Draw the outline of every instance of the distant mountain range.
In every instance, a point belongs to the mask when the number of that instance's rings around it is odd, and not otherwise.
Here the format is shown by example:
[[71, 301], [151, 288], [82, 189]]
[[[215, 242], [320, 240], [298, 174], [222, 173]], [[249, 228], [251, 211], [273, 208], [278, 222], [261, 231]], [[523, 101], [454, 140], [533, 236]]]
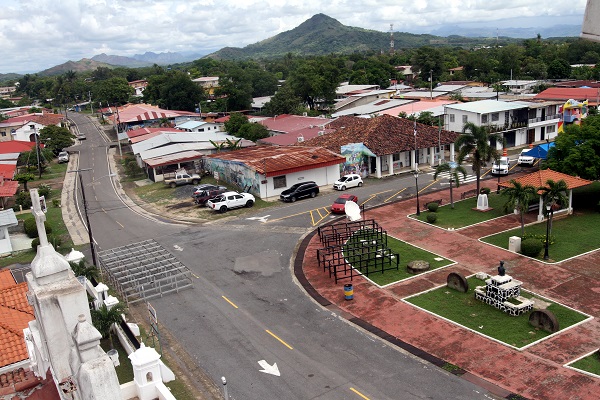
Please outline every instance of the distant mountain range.
[[[317, 14], [295, 28], [242, 48], [226, 47], [206, 56], [218, 59], [272, 58], [281, 57], [289, 53], [303, 56], [308, 55], [344, 54], [371, 51], [388, 51], [390, 47], [390, 33], [345, 26], [335, 19], [323, 14]], [[549, 28], [510, 28], [496, 29], [491, 27], [477, 28], [469, 28], [458, 26], [445, 26], [436, 30], [434, 34], [415, 34], [403, 32], [393, 32], [394, 49], [413, 48], [427, 45], [438, 46], [469, 46], [488, 45], [495, 42], [497, 34], [505, 42], [518, 42], [524, 38], [535, 38], [539, 33], [543, 38], [554, 37], [579, 37], [581, 27], [577, 25], [562, 25]], [[102, 54], [96, 55], [89, 59], [85, 58], [79, 61], [69, 61], [38, 73], [43, 76], [60, 75], [69, 70], [78, 71], [89, 71], [101, 66], [112, 68], [119, 66], [134, 68], [150, 66], [154, 64], [169, 65], [189, 62], [204, 57], [200, 54], [166, 52], [162, 53], [147, 52], [130, 57]], [[0, 82], [12, 79], [21, 75], [15, 74], [0, 74]]]

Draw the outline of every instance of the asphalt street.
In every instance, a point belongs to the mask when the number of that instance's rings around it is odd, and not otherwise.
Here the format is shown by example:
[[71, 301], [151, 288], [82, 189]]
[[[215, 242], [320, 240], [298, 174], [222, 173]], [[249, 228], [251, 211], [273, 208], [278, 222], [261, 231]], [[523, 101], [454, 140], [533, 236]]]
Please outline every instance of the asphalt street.
[[[193, 288], [150, 300], [157, 312], [160, 330], [167, 330], [218, 387], [223, 376], [227, 379], [230, 399], [285, 399], [465, 399], [492, 398], [484, 389], [398, 349], [346, 321], [340, 310], [323, 308], [310, 298], [295, 280], [291, 269], [296, 248], [302, 237], [317, 225], [332, 218], [325, 211], [338, 193], [323, 193], [316, 198], [249, 212], [241, 216], [197, 225], [166, 223], [160, 218], [149, 217], [124, 202], [111, 185], [107, 138], [85, 116], [73, 113], [70, 117], [87, 136], [87, 140], [78, 146], [80, 164], [78, 168], [85, 186], [90, 222], [97, 247], [104, 250], [153, 238], [193, 272]], [[362, 202], [391, 201], [398, 196], [409, 196], [415, 193], [415, 180], [411, 176], [389, 180], [354, 191]], [[425, 187], [433, 177], [424, 173], [419, 179]], [[325, 209], [320, 222], [311, 213], [321, 208]]]

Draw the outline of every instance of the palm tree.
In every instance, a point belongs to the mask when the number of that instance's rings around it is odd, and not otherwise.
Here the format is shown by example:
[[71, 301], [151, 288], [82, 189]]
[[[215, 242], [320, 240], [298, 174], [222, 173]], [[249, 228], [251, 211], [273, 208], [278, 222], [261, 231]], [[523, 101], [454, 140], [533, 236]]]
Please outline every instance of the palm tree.
[[546, 182], [546, 186], [540, 187], [539, 190], [542, 191], [542, 195], [545, 210], [546, 205], [550, 205], [550, 212], [549, 221], [550, 231], [551, 233], [552, 226], [553, 214], [555, 206], [563, 207], [569, 203], [565, 192], [569, 189], [567, 183], [563, 180], [555, 181], [549, 178]]
[[530, 202], [537, 194], [537, 189], [531, 185], [524, 185], [513, 179], [509, 183], [513, 186], [505, 188], [501, 191], [501, 195], [508, 196], [508, 199], [504, 206], [504, 210], [507, 211], [517, 209], [520, 215], [522, 238], [524, 235], [524, 215], [528, 210]]
[[101, 333], [103, 338], [109, 337], [111, 348], [114, 348], [112, 339], [111, 328], [114, 323], [118, 323], [122, 321], [121, 315], [126, 311], [125, 305], [120, 302], [110, 307], [110, 310], [104, 303], [98, 310], [91, 310], [91, 313], [93, 324], [96, 328]]
[[439, 174], [443, 172], [451, 172], [450, 183], [450, 190], [451, 208], [454, 209], [452, 189], [452, 182], [455, 181], [457, 189], [460, 185], [460, 183], [458, 174], [459, 172], [463, 174], [463, 179], [466, 178], [467, 173], [464, 167], [459, 164], [453, 169], [449, 163], [444, 163], [437, 166], [434, 175], [434, 180], [436, 180]]
[[78, 263], [72, 262], [69, 263], [76, 277], [77, 276], [85, 276], [89, 280], [98, 278], [99, 274], [98, 268], [96, 266], [88, 264], [83, 260], [80, 260]]
[[477, 178], [477, 194], [480, 190], [480, 186], [481, 168], [487, 166], [485, 165], [493, 159], [496, 160], [500, 158], [500, 152], [490, 145], [490, 140], [494, 140], [503, 142], [504, 140], [500, 134], [496, 133], [490, 133], [488, 127], [484, 126], [478, 126], [471, 122], [467, 122], [464, 126], [461, 134], [457, 139], [455, 144], [459, 149], [458, 160], [459, 164], [463, 162], [468, 155], [472, 155], [472, 169], [475, 173]]

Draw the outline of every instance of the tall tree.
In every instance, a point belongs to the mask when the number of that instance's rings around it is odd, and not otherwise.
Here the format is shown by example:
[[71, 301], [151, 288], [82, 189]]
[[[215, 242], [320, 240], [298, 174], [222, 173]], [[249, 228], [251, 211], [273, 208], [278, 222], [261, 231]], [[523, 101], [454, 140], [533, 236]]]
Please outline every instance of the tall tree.
[[545, 210], [546, 205], [550, 205], [550, 217], [549, 215], [550, 233], [552, 229], [553, 215], [555, 207], [564, 207], [568, 205], [568, 200], [566, 196], [566, 193], [569, 188], [565, 181], [563, 180], [556, 181], [549, 179], [544, 186], [539, 188], [542, 193], [544, 208]]
[[499, 141], [503, 140], [500, 134], [496, 133], [490, 133], [486, 126], [478, 126], [471, 122], [467, 122], [464, 126], [461, 134], [457, 139], [455, 143], [459, 150], [458, 159], [459, 164], [463, 162], [468, 156], [471, 156], [472, 168], [476, 175], [477, 181], [477, 191], [479, 194], [480, 188], [481, 169], [487, 165], [492, 159], [497, 160], [500, 156], [499, 151], [490, 145], [491, 140]]
[[40, 140], [44, 145], [45, 147], [49, 149], [56, 155], [65, 148], [72, 146], [74, 144], [74, 140], [72, 135], [70, 131], [66, 128], [54, 125], [50, 125], [45, 127], [40, 130]]
[[524, 237], [524, 215], [528, 210], [531, 200], [537, 196], [537, 189], [531, 185], [523, 185], [514, 179], [510, 180], [511, 187], [504, 188], [501, 192], [501, 196], [507, 196], [508, 198], [504, 206], [505, 211], [516, 210], [519, 212], [521, 224], [521, 236]]
[[436, 167], [436, 171], [435, 171], [433, 179], [436, 180], [440, 173], [446, 172], [450, 172], [450, 183], [449, 190], [450, 188], [451, 206], [452, 210], [454, 206], [452, 192], [452, 183], [456, 182], [457, 189], [460, 185], [459, 173], [463, 174], [463, 179], [466, 179], [467, 173], [465, 169], [462, 165], [458, 165], [453, 168], [449, 163], [442, 163]]

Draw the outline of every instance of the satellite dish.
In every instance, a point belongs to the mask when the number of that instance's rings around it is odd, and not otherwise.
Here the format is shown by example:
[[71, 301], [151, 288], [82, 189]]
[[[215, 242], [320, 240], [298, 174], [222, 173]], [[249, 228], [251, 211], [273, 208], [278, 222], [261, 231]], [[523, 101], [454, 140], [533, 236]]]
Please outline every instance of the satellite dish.
[[347, 217], [350, 221], [357, 221], [362, 219], [361, 214], [360, 206], [356, 203], [352, 201], [347, 201], [345, 204], [345, 213]]

